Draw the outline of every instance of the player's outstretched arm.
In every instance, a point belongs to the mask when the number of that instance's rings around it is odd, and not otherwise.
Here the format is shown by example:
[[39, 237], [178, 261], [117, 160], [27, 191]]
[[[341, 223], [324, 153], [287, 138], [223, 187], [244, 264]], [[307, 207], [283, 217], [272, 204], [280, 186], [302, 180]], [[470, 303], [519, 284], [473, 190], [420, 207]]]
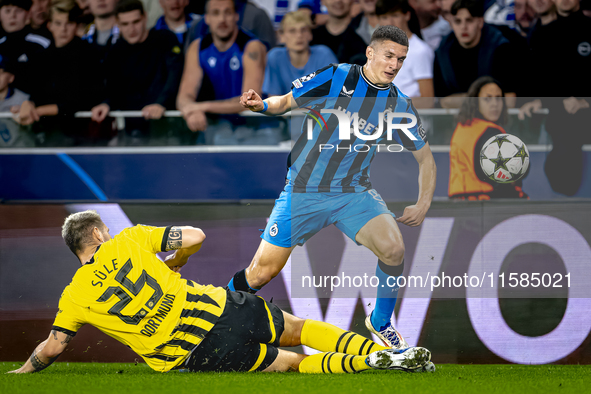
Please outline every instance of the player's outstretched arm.
[[399, 222], [409, 226], [417, 226], [422, 223], [431, 204], [436, 184], [436, 173], [437, 171], [434, 159], [428, 143], [428, 141], [419, 151], [412, 152], [419, 165], [419, 175], [418, 179], [419, 185], [419, 196], [416, 204], [406, 207], [402, 216], [396, 219]]
[[[176, 250], [173, 254], [166, 257], [165, 262], [171, 268], [179, 268], [183, 266], [187, 263], [189, 257], [201, 249], [202, 244], [206, 237], [204, 233], [201, 229], [188, 226], [172, 226], [165, 241], [166, 247], [165, 251]], [[178, 271], [178, 269], [173, 270]]]
[[261, 112], [267, 115], [280, 115], [291, 110], [293, 108], [295, 108], [295, 100], [294, 100], [291, 92], [282, 96], [272, 96], [262, 101], [261, 97], [251, 88], [240, 97], [240, 102], [243, 107], [254, 112]]
[[8, 372], [9, 373], [23, 373], [38, 372], [46, 368], [54, 362], [65, 349], [73, 336], [54, 330], [52, 330], [47, 340], [39, 344], [25, 364], [19, 369]]

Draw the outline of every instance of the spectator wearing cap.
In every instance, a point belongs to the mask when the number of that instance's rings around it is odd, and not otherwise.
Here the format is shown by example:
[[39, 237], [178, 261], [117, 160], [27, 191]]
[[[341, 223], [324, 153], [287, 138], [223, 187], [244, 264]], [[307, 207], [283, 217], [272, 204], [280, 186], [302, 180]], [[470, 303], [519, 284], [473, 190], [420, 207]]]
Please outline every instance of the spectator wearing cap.
[[29, 11], [32, 5], [31, 0], [0, 0], [0, 21], [2, 28], [3, 35], [0, 39], [0, 55], [7, 61], [15, 64], [15, 78], [14, 87], [18, 88], [24, 92], [28, 92], [27, 76], [28, 72], [30, 58], [35, 54], [49, 47], [51, 41], [44, 37], [33, 32], [30, 26], [27, 25], [29, 18]]

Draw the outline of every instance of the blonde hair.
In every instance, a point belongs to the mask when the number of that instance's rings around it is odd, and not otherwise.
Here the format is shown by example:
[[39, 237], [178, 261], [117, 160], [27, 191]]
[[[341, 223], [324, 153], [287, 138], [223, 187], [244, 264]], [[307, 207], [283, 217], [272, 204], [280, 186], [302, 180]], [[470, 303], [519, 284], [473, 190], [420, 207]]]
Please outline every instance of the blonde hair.
[[62, 227], [62, 237], [66, 244], [75, 255], [83, 250], [86, 245], [92, 243], [92, 232], [95, 227], [101, 229], [105, 227], [105, 226], [96, 210], [86, 210], [88, 211], [78, 212], [70, 215], [66, 218]]
[[284, 32], [288, 24], [303, 23], [312, 30], [313, 24], [309, 15], [305, 11], [297, 10], [299, 11], [290, 12], [284, 15], [281, 21], [279, 28], [280, 32]]

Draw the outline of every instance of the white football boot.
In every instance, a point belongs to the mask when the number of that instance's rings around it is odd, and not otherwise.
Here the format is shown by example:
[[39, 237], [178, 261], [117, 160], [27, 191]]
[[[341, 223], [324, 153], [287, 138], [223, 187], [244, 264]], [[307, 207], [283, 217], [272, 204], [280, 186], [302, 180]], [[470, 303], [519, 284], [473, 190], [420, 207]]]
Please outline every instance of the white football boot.
[[387, 349], [374, 352], [367, 356], [367, 364], [374, 369], [400, 370], [412, 372], [420, 368], [424, 368], [430, 362], [431, 354], [428, 349], [420, 347], [414, 347], [400, 350], [396, 349]]
[[416, 373], [423, 372], [434, 372], [436, 371], [436, 367], [434, 363], [430, 361], [424, 366], [408, 372], [418, 372]]

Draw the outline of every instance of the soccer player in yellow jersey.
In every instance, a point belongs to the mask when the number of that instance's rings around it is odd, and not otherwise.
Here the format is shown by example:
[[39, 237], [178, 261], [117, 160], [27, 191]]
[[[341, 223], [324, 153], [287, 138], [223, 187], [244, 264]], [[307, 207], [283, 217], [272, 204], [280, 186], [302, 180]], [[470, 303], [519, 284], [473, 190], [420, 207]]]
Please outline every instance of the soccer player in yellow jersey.
[[[430, 352], [425, 348], [388, 349], [356, 334], [323, 322], [301, 319], [284, 312], [260, 297], [244, 292], [234, 292], [210, 285], [205, 286], [183, 278], [178, 271], [201, 246], [206, 236], [200, 229], [191, 227], [154, 227], [139, 225], [124, 230], [112, 239], [97, 211], [84, 211], [67, 216], [61, 233], [66, 243], [82, 264], [60, 298], [58, 311], [49, 337], [37, 347], [27, 362], [13, 373], [40, 372], [58, 358], [81, 326], [91, 324], [129, 347], [142, 357], [152, 369], [162, 372], [180, 368], [192, 371], [298, 371], [308, 373], [348, 373], [371, 369], [394, 369], [417, 371], [424, 369], [430, 359]], [[309, 356], [280, 349], [279, 348], [305, 345], [324, 352]], [[157, 257], [156, 252], [175, 250], [164, 262]]]

